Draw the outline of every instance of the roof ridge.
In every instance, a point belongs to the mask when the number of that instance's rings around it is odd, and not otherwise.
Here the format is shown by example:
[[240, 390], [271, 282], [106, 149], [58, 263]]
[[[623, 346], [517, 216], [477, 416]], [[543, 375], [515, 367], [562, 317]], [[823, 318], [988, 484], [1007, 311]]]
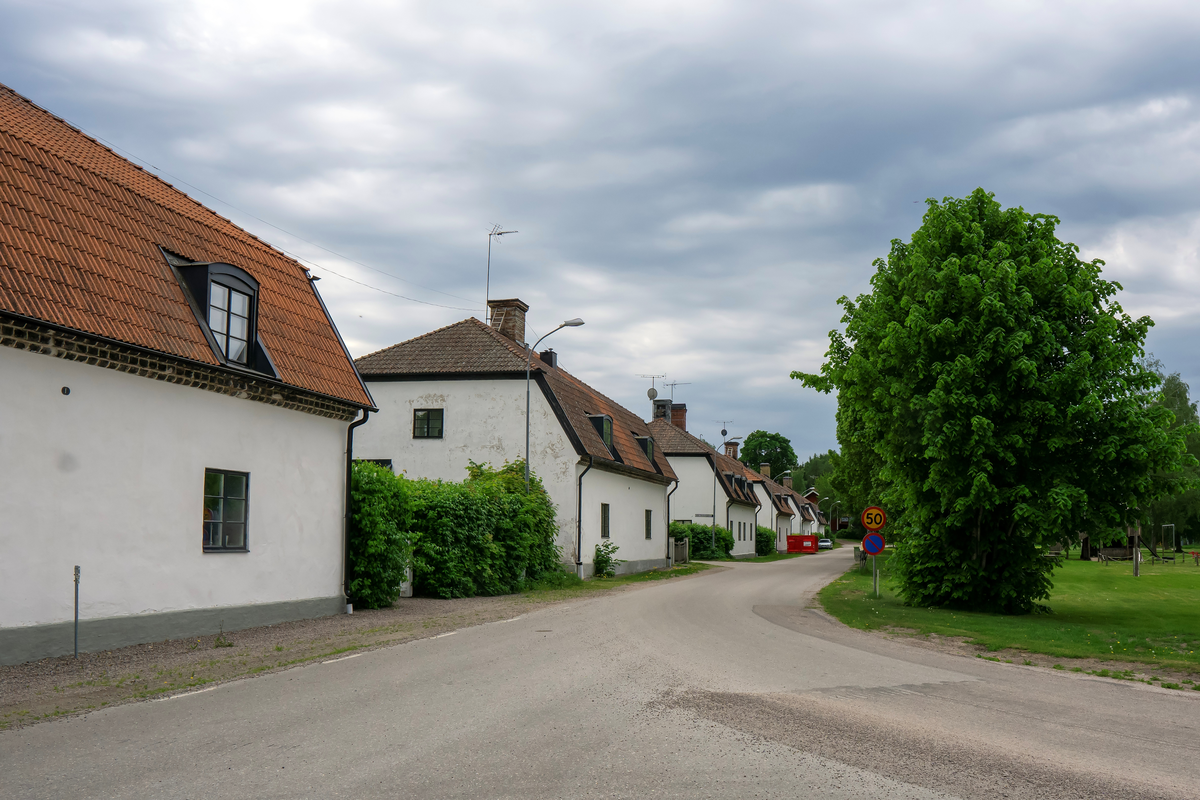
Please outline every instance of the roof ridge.
[[[203, 204], [186, 192], [170, 183], [155, 173], [130, 160], [99, 140], [63, 118], [44, 108], [6, 84], [0, 82], [0, 89], [14, 98], [68, 128], [95, 146], [132, 167], [188, 201], [203, 214], [214, 216], [252, 239], [252, 244], [257, 244], [296, 265], [307, 275], [308, 269], [296, 259]], [[114, 183], [153, 205], [163, 204], [128, 183], [119, 179], [116, 174], [107, 175], [81, 162], [68, 151], [53, 151], [12, 129], [4, 131], [32, 148], [55, 158], [61, 158], [80, 170], [101, 180]], [[196, 219], [201, 224], [205, 224], [202, 220]]]
[[362, 355], [355, 359], [356, 362], [362, 360], [372, 357], [410, 343], [421, 340], [468, 322], [475, 317], [473, 317], [456, 322], [446, 325], [432, 331], [387, 346], [378, 350]]

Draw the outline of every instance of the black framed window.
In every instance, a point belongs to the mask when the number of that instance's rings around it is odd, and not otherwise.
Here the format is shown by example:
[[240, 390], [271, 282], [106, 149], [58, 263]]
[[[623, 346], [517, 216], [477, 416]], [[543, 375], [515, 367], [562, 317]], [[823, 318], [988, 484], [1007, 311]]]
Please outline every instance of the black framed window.
[[653, 513], [651, 509], [645, 509], [645, 539], [649, 540], [652, 539], [652, 525]]
[[205, 552], [224, 551], [244, 552], [248, 550], [247, 526], [248, 516], [248, 495], [249, 473], [206, 469], [204, 480], [203, 547]]
[[606, 503], [601, 503], [601, 538], [610, 539], [610, 506]]
[[213, 280], [210, 284], [208, 322], [219, 349], [228, 360], [242, 364], [247, 364], [250, 358], [251, 326], [252, 295]]
[[611, 416], [605, 415], [592, 415], [590, 418], [597, 432], [610, 452], [613, 450], [613, 439], [612, 420]]
[[443, 438], [444, 422], [444, 409], [415, 409], [413, 423], [413, 438]]

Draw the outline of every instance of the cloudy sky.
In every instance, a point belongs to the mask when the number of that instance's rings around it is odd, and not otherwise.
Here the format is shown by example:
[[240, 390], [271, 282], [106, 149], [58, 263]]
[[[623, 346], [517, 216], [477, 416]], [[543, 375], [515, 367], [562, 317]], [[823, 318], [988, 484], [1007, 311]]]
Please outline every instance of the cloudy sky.
[[761, 428], [789, 435], [802, 457], [834, 446], [834, 400], [801, 388], [787, 373], [818, 368], [839, 314], [835, 299], [867, 290], [872, 260], [918, 227], [925, 197], [961, 196], [982, 185], [1003, 203], [1062, 217], [1061, 235], [1107, 263], [1106, 276], [1122, 283], [1125, 310], [1155, 318], [1148, 348], [1200, 389], [1200, 4], [1192, 2], [706, 2], [315, 2], [87, 0], [0, 0], [0, 81], [126, 153], [240, 225], [311, 264], [336, 322], [355, 356], [482, 312], [488, 229], [495, 223], [518, 231], [492, 250], [492, 297], [518, 296], [531, 305], [529, 325], [539, 335], [575, 315], [588, 323], [550, 338], [566, 368], [648, 417], [645, 374], [666, 374], [689, 409], [689, 429], [719, 442], [722, 419], [733, 436]]

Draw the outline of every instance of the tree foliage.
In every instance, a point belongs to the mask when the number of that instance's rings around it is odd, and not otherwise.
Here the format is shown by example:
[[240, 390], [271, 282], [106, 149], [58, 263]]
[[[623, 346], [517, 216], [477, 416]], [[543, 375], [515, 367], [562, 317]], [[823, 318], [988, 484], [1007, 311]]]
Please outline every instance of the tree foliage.
[[781, 434], [755, 430], [744, 439], [740, 454], [740, 462], [757, 471], [762, 463], [770, 463], [772, 476], [777, 477], [794, 468], [798, 461], [789, 439]]
[[1175, 524], [1175, 549], [1182, 551], [1182, 542], [1194, 543], [1200, 540], [1200, 433], [1194, 430], [1200, 420], [1197, 410], [1197, 404], [1190, 400], [1190, 387], [1182, 379], [1179, 373], [1164, 374], [1163, 365], [1156, 359], [1151, 358], [1146, 361], [1147, 367], [1159, 374], [1163, 381], [1160, 403], [1175, 415], [1170, 428], [1189, 426], [1195, 431], [1187, 435], [1186, 446], [1188, 454], [1197, 459], [1197, 465], [1184, 465], [1182, 469], [1183, 477], [1193, 484], [1192, 488], [1157, 500], [1151, 504], [1144, 534], [1158, 541], [1163, 535], [1162, 524]]
[[355, 462], [351, 477], [351, 493], [352, 509], [348, 539], [348, 594], [354, 604], [363, 608], [377, 608], [389, 606], [396, 600], [407, 569], [411, 564], [412, 543], [416, 536], [409, 530], [412, 519], [406, 482], [397, 478], [389, 469], [369, 462]]
[[757, 526], [755, 541], [755, 555], [760, 556], [771, 555], [777, 553], [776, 533], [770, 528], [762, 526]]
[[1050, 592], [1052, 561], [1041, 557], [1046, 544], [1073, 541], [1081, 531], [1098, 540], [1112, 540], [1155, 499], [1183, 488], [1185, 426], [1171, 429], [1172, 413], [1158, 401], [1159, 377], [1140, 362], [1150, 318], [1130, 319], [1114, 298], [1120, 286], [1101, 277], [1102, 261], [1081, 262], [1077, 247], [1055, 237], [1058, 218], [1002, 207], [981, 188], [963, 199], [930, 200], [922, 224], [908, 243], [894, 239], [888, 258], [876, 260], [871, 293], [843, 299], [845, 335], [834, 332], [821, 374], [792, 373], [808, 387], [838, 392], [838, 435], [850, 482], [875, 495], [889, 513], [889, 538], [899, 543], [892, 561], [903, 598], [914, 605], [950, 605], [1015, 613], [1028, 611]]
[[729, 530], [723, 527], [688, 523], [672, 522], [669, 526], [669, 536], [689, 540], [689, 558], [694, 559], [716, 559], [729, 557], [735, 545], [734, 536]]

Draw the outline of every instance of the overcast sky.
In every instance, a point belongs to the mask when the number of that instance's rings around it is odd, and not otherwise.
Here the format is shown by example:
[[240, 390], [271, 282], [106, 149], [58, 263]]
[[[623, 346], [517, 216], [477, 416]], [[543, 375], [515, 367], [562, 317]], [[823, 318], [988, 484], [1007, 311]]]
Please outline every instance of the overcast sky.
[[323, 297], [355, 357], [473, 315], [482, 317], [488, 229], [495, 223], [517, 231], [492, 250], [492, 296], [526, 300], [532, 333], [543, 334], [575, 315], [588, 323], [549, 338], [567, 369], [648, 418], [647, 373], [666, 374], [689, 409], [689, 429], [719, 442], [722, 419], [733, 437], [759, 428], [785, 433], [801, 456], [835, 447], [834, 400], [802, 388], [787, 373], [818, 368], [839, 314], [836, 299], [866, 291], [874, 260], [918, 227], [926, 197], [962, 196], [981, 185], [1004, 203], [1061, 217], [1060, 235], [1106, 263], [1126, 311], [1155, 318], [1148, 348], [1200, 389], [1200, 2], [1018, 2], [604, 2], [197, 2], [0, 0], [0, 81], [135, 158], [241, 226], [313, 265]]

